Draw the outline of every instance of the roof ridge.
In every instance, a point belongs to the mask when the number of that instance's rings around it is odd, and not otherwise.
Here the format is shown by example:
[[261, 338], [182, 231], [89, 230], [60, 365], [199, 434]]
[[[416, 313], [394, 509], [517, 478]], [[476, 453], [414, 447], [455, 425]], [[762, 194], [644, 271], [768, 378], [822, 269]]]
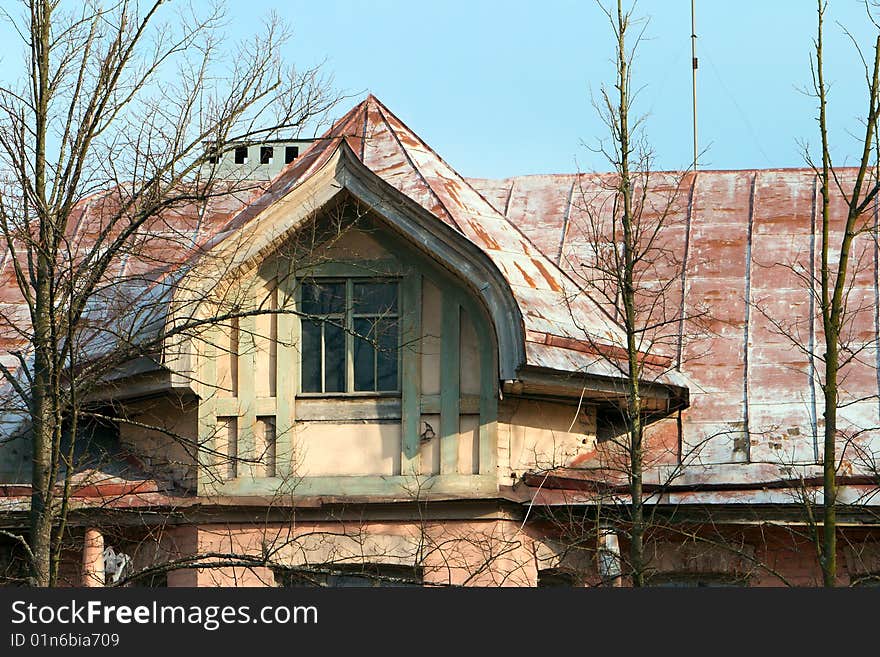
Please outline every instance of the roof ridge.
[[[499, 211], [481, 192], [471, 185], [469, 181], [453, 167], [428, 144], [423, 140], [405, 123], [376, 98], [372, 99], [391, 116], [397, 121], [421, 144], [457, 177], [464, 184], [478, 196], [489, 209], [508, 224], [514, 228], [521, 237], [527, 241], [529, 245], [533, 247], [535, 251], [550, 262], [552, 266], [562, 271], [551, 259], [547, 258], [532, 240], [514, 223], [506, 216]], [[405, 146], [401, 145], [405, 151]], [[426, 183], [431, 186], [426, 179]]]
[[[401, 141], [399, 137], [388, 121], [386, 116], [383, 110], [390, 112], [378, 99], [371, 95], [372, 100], [375, 102], [377, 111], [381, 117], [383, 122], [394, 139], [412, 169], [424, 183], [443, 209], [443, 210], [458, 232], [465, 234], [461, 226], [455, 219], [444, 202], [413, 160], [406, 148]], [[398, 121], [411, 132], [413, 131], [395, 116]]]

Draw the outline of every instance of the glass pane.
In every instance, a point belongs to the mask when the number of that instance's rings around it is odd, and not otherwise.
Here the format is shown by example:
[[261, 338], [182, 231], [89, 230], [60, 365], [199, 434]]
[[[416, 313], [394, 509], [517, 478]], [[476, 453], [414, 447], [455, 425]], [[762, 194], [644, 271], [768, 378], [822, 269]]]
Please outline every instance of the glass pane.
[[374, 320], [362, 318], [354, 320], [354, 331], [356, 335], [354, 339], [354, 375], [356, 391], [375, 391], [374, 364], [374, 344], [375, 337], [372, 330]]
[[394, 391], [398, 389], [398, 335], [397, 322], [393, 320], [377, 320], [376, 325], [376, 339], [378, 348], [377, 359], [377, 391]]
[[316, 315], [341, 314], [345, 310], [345, 284], [340, 282], [311, 282], [301, 284], [301, 311], [307, 314]]
[[327, 587], [377, 587], [376, 580], [367, 575], [355, 574], [332, 574], [327, 577]]
[[320, 323], [308, 321], [302, 321], [302, 366], [301, 383], [303, 392], [321, 392], [321, 327]]
[[397, 284], [392, 282], [378, 283], [372, 282], [370, 283], [354, 283], [353, 287], [354, 303], [354, 313], [359, 314], [397, 314]]
[[343, 328], [325, 321], [324, 325], [325, 371], [325, 392], [345, 392], [345, 334]]

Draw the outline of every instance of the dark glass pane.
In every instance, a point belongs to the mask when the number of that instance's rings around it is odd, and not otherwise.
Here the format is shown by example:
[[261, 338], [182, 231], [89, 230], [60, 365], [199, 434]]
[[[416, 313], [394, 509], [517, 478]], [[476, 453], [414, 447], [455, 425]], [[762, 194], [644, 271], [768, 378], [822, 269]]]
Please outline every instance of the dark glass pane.
[[393, 320], [377, 320], [376, 325], [376, 340], [378, 348], [377, 359], [377, 391], [394, 391], [398, 389], [398, 337], [397, 322]]
[[356, 391], [375, 391], [374, 366], [374, 343], [375, 337], [372, 330], [374, 320], [362, 318], [354, 320], [354, 331], [356, 335], [354, 339], [354, 374]]
[[354, 283], [353, 287], [354, 303], [354, 313], [359, 314], [384, 314], [397, 312], [397, 284], [392, 282], [385, 283]]
[[327, 576], [327, 587], [377, 587], [376, 580], [367, 575], [355, 574], [332, 574]]
[[324, 326], [325, 370], [325, 392], [345, 392], [345, 333], [340, 326], [325, 322]]
[[538, 570], [537, 587], [572, 587], [577, 586], [577, 579], [573, 574], [566, 572], [553, 569]]
[[301, 291], [302, 295], [301, 311], [311, 315], [319, 315], [338, 314], [343, 312], [345, 307], [345, 284], [340, 282], [314, 283], [303, 283]]
[[302, 368], [301, 383], [303, 392], [321, 392], [321, 328], [320, 323], [308, 321], [302, 321]]
[[285, 163], [288, 164], [292, 162], [299, 154], [299, 148], [296, 146], [285, 146]]

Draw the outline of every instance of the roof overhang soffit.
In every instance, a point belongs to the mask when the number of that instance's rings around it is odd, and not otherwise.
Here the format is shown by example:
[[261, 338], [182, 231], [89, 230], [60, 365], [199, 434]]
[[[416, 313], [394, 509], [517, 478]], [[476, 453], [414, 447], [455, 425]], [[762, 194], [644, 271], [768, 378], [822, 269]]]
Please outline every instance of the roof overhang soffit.
[[[253, 270], [283, 244], [288, 235], [345, 192], [374, 210], [388, 225], [421, 251], [460, 278], [484, 304], [492, 320], [499, 348], [499, 378], [514, 379], [518, 370], [525, 362], [525, 335], [521, 311], [504, 277], [488, 256], [473, 243], [368, 169], [342, 140], [335, 151], [322, 166], [245, 224], [215, 244], [178, 286], [169, 316], [169, 328], [177, 322], [197, 319], [199, 302], [218, 280], [232, 276], [239, 277]], [[191, 365], [182, 350], [166, 344], [167, 364], [173, 371], [189, 371]]]

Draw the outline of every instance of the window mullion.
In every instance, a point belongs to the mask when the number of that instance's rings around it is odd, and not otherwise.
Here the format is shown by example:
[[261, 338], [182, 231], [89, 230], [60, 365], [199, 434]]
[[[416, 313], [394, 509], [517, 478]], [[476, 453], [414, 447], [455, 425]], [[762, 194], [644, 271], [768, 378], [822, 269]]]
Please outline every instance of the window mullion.
[[378, 325], [379, 316], [374, 316], [372, 317], [373, 349], [373, 390], [377, 392], [379, 388], [378, 375], [379, 337], [378, 333], [379, 331]]
[[322, 393], [326, 391], [326, 374], [325, 370], [326, 366], [325, 343], [325, 334], [326, 322], [322, 321], [320, 325], [321, 350], [320, 359], [320, 388]]
[[344, 388], [347, 392], [354, 392], [354, 357], [353, 353], [354, 349], [353, 322], [353, 279], [346, 279], [345, 294], [345, 302], [343, 322], [345, 329], [345, 364], [346, 370]]

